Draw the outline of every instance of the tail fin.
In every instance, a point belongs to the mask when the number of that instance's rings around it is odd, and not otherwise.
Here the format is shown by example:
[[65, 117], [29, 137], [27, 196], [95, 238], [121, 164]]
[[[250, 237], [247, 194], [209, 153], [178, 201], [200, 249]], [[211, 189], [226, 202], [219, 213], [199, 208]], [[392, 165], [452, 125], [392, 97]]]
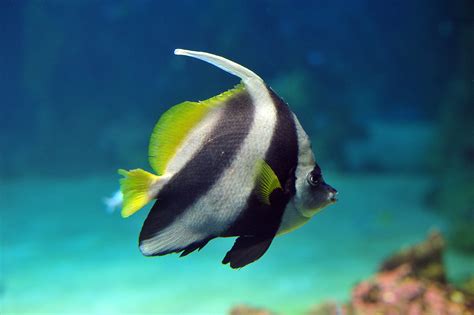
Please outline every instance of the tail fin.
[[140, 169], [136, 169], [129, 171], [121, 169], [117, 172], [125, 178], [120, 179], [120, 188], [123, 195], [123, 205], [121, 213], [122, 217], [127, 217], [135, 213], [147, 204], [151, 200], [153, 196], [150, 195], [150, 188], [160, 177]]

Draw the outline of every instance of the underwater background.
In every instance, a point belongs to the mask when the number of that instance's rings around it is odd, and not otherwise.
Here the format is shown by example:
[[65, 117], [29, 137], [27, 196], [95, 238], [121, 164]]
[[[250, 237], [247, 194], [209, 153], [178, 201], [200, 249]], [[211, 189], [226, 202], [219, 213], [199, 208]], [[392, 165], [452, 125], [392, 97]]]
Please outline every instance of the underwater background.
[[[373, 1], [369, 0], [262, 1], [42, 0], [1, 0], [0, 13], [0, 314], [225, 314], [241, 304], [269, 309], [279, 314], [304, 314], [314, 306], [328, 300], [344, 303], [350, 299], [353, 286], [375, 273], [381, 261], [393, 252], [422, 240], [435, 228], [446, 238], [444, 265], [449, 283], [473, 290], [474, 262], [474, 1], [466, 0]], [[185, 100], [203, 100], [235, 86], [239, 80], [204, 63], [172, 55], [175, 48], [206, 51], [227, 57], [257, 72], [291, 107], [312, 139], [313, 149], [327, 181], [339, 191], [339, 201], [314, 217], [308, 224], [291, 233], [277, 238], [263, 258], [239, 271], [220, 264], [223, 256], [233, 243], [234, 239], [216, 239], [199, 252], [180, 259], [177, 255], [153, 258], [143, 257], [137, 247], [138, 234], [149, 207], [126, 219], [107, 211], [103, 201], [118, 189], [118, 168], [148, 168], [147, 147], [150, 133], [161, 114], [169, 107]]]

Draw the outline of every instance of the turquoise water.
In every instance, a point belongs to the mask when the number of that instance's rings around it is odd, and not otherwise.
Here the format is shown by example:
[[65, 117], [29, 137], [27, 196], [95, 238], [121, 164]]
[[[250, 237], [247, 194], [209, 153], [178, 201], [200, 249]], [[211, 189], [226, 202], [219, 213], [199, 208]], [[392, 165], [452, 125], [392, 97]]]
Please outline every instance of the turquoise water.
[[[432, 227], [443, 229], [443, 222], [424, 208], [419, 196], [427, 189], [427, 180], [419, 176], [354, 176], [331, 173], [326, 175], [342, 193], [340, 201], [320, 213], [304, 227], [294, 232], [277, 238], [263, 258], [241, 270], [233, 270], [219, 263], [234, 241], [227, 239], [214, 240], [200, 252], [181, 258], [176, 255], [154, 258], [143, 258], [137, 247], [137, 237], [146, 213], [146, 209], [127, 219], [122, 219], [118, 213], [108, 214], [101, 203], [101, 197], [112, 189], [115, 183], [108, 178], [87, 178], [63, 181], [33, 179], [2, 182], [2, 204], [8, 204], [8, 215], [2, 221], [2, 314], [81, 314], [225, 314], [233, 305], [244, 304], [265, 307], [284, 314], [297, 314], [324, 300], [348, 300], [352, 286], [375, 271], [380, 260], [399, 248], [423, 239]], [[447, 260], [452, 277], [463, 275], [474, 263], [474, 256], [466, 257], [448, 251]], [[398, 191], [407, 191], [401, 198]]]

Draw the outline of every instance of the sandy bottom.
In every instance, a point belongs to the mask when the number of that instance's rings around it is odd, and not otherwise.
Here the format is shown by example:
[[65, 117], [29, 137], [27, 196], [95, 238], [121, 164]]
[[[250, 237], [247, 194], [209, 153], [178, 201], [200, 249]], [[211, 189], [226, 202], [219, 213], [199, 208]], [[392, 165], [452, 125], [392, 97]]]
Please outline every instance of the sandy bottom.
[[[226, 252], [232, 245], [233, 239], [216, 239], [200, 252], [181, 258], [176, 255], [154, 258], [143, 258], [137, 247], [137, 237], [147, 212], [146, 208], [127, 220], [105, 212], [101, 199], [115, 190], [115, 182], [105, 178], [77, 179], [66, 181], [24, 180], [0, 184], [1, 226], [0, 314], [225, 314], [233, 305], [242, 303], [269, 308], [281, 314], [300, 314], [316, 303], [327, 299], [343, 301], [349, 297], [351, 287], [358, 281], [370, 275], [386, 255], [401, 247], [423, 239], [433, 226], [444, 230], [443, 221], [424, 208], [422, 200], [429, 183], [422, 177], [392, 176], [342, 176], [327, 174], [327, 181], [340, 191], [340, 201], [319, 214], [304, 227], [292, 233], [277, 238], [265, 256], [259, 261], [240, 270], [233, 270], [220, 263]], [[474, 272], [474, 258], [448, 252], [446, 258], [451, 278]]]

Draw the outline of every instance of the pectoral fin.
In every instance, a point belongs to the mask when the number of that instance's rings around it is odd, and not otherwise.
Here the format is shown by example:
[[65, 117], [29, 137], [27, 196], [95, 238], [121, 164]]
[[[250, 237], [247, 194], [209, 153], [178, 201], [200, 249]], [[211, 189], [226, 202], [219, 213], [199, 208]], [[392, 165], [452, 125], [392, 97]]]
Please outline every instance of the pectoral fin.
[[258, 199], [263, 203], [270, 206], [270, 197], [273, 192], [278, 189], [283, 189], [278, 178], [271, 167], [264, 160], [260, 160], [256, 166], [256, 191]]

